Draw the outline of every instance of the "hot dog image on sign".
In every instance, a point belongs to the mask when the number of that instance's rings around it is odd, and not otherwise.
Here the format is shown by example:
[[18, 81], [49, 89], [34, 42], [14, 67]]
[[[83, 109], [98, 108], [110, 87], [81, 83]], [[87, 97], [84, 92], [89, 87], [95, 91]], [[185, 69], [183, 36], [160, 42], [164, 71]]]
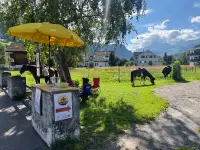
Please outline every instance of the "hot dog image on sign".
[[59, 121], [64, 120], [71, 118], [72, 118], [72, 93], [64, 93], [60, 94], [56, 94], [54, 95], [55, 115], [55, 121]]

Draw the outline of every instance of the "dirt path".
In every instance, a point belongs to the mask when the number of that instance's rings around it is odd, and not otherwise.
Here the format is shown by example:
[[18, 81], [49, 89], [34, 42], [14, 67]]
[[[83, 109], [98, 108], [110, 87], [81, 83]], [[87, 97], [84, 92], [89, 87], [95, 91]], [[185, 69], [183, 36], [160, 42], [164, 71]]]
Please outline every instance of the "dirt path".
[[179, 146], [186, 145], [194, 146], [200, 149], [200, 132], [197, 131], [200, 126], [200, 82], [193, 82], [191, 83], [185, 83], [162, 87], [155, 90], [156, 94], [166, 99], [170, 102], [170, 106], [166, 111], [161, 114], [159, 118], [149, 124], [140, 125], [136, 125], [132, 131], [127, 131], [127, 134], [119, 138], [118, 144], [112, 149], [131, 150], [135, 149], [140, 150], [169, 150], [174, 149]]

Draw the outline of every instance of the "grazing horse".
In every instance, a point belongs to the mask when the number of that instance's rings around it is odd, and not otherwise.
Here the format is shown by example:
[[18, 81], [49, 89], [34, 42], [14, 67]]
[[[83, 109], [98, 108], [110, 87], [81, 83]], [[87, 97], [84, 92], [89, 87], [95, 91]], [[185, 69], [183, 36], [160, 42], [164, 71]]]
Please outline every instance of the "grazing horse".
[[162, 73], [163, 73], [165, 80], [167, 76], [168, 78], [168, 76], [171, 72], [172, 71], [172, 67], [170, 66], [166, 66], [162, 71]]
[[138, 68], [140, 69], [133, 70], [131, 73], [131, 81], [133, 84], [134, 86], [134, 81], [136, 77], [141, 77], [141, 78], [143, 81], [144, 84], [145, 82], [146, 77], [149, 77], [152, 84], [153, 86], [155, 84], [154, 80], [156, 79], [144, 68], [142, 69]]
[[[20, 74], [22, 74], [26, 71], [27, 71], [31, 72], [36, 82], [36, 84], [40, 83], [40, 78], [44, 78], [44, 76], [42, 74], [42, 69], [44, 68], [40, 67], [40, 72], [41, 74], [39, 78], [37, 75], [37, 67], [34, 65], [24, 64], [21, 69], [20, 72]], [[57, 70], [51, 68], [50, 70], [49, 68], [49, 77], [53, 77], [55, 75], [57, 78], [58, 76]]]

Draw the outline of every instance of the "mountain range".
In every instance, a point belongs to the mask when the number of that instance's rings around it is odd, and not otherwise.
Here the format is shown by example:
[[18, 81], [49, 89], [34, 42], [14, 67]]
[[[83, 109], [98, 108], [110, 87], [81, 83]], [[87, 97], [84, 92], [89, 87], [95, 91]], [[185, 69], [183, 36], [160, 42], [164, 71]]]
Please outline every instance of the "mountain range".
[[200, 39], [196, 39], [198, 40], [192, 40], [178, 43], [175, 45], [171, 45], [167, 43], [164, 43], [153, 45], [148, 46], [142, 49], [138, 49], [137, 51], [150, 50], [156, 54], [159, 55], [163, 56], [164, 54], [165, 53], [166, 53], [170, 55], [174, 55], [182, 53], [190, 49], [199, 44], [200, 44]]
[[[178, 55], [190, 49], [196, 45], [200, 44], [200, 39], [196, 39], [198, 40], [192, 40], [184, 42], [181, 42], [175, 45], [173, 45], [166, 43], [159, 43], [147, 46], [141, 49], [138, 49], [135, 51], [139, 52], [147, 50], [149, 50], [158, 55], [163, 56], [165, 52], [166, 53], [169, 55]], [[93, 45], [89, 47], [89, 53], [93, 53], [95, 51], [114, 51], [116, 56], [120, 57], [121, 58], [129, 59], [133, 56], [133, 52], [129, 51], [126, 47], [125, 45], [113, 45], [115, 44], [106, 45], [95, 43]], [[6, 42], [10, 41], [9, 37], [2, 31], [0, 29], [0, 41], [5, 42]]]
[[133, 53], [127, 49], [125, 45], [113, 45], [115, 44], [107, 45], [101, 45], [96, 43], [94, 44], [93, 45], [89, 47], [89, 53], [94, 53], [96, 51], [114, 51], [116, 56], [121, 57], [119, 58], [130, 59], [133, 55]]
[[[196, 39], [198, 40], [192, 40], [178, 43], [175, 45], [170, 44], [166, 43], [160, 43], [152, 45], [147, 46], [141, 49], [137, 49], [136, 52], [141, 52], [147, 50], [149, 50], [158, 55], [163, 56], [165, 52], [166, 53], [169, 55], [174, 55], [178, 56], [188, 50], [199, 44], [200, 44], [200, 39]], [[99, 51], [115, 51], [116, 56], [117, 56], [121, 58], [130, 59], [133, 55], [133, 53], [127, 49], [125, 45], [116, 45], [118, 46], [112, 45], [101, 45], [95, 44], [92, 46], [90, 46], [90, 52]]]

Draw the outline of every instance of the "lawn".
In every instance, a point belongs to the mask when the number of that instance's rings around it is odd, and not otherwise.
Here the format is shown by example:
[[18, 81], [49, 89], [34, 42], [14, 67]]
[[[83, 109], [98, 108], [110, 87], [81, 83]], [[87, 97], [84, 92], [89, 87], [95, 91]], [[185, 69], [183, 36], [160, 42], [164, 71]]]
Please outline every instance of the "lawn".
[[[73, 80], [77, 80], [82, 84], [81, 77], [88, 77], [91, 83], [94, 77], [100, 77], [100, 92], [99, 96], [95, 98], [93, 97], [85, 104], [81, 104], [81, 148], [87, 149], [106, 144], [115, 139], [118, 134], [131, 127], [135, 123], [139, 123], [152, 121], [159, 116], [160, 112], [166, 109], [168, 105], [167, 101], [155, 95], [153, 90], [156, 88], [167, 85], [176, 83], [170, 78], [164, 80], [161, 71], [163, 67], [149, 67], [147, 68], [153, 75], [156, 79], [154, 87], [153, 85], [152, 87], [149, 80], [146, 81], [146, 86], [141, 86], [139, 78], [135, 83], [136, 87], [132, 87], [130, 81], [130, 73], [135, 67], [109, 67], [107, 68], [92, 68], [94, 69], [78, 68], [72, 69], [70, 70]], [[187, 81], [191, 81], [200, 80], [200, 69], [197, 69], [196, 73], [189, 71], [182, 71], [184, 77]], [[22, 76], [26, 76], [26, 80], [28, 85], [34, 84], [34, 81], [30, 73], [26, 73]], [[13, 71], [12, 74], [13, 75], [19, 74], [19, 72]], [[119, 80], [119, 71], [120, 73], [120, 83]]]

